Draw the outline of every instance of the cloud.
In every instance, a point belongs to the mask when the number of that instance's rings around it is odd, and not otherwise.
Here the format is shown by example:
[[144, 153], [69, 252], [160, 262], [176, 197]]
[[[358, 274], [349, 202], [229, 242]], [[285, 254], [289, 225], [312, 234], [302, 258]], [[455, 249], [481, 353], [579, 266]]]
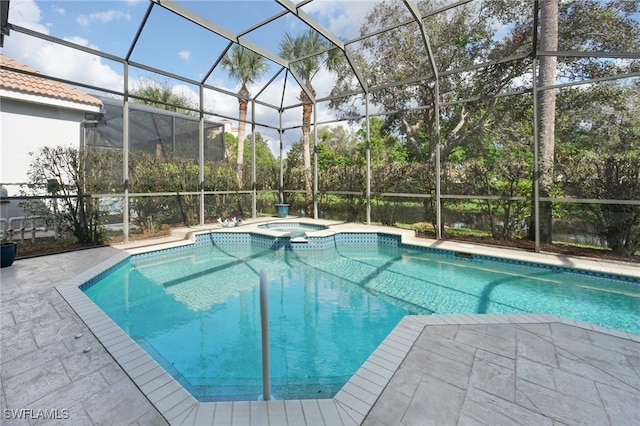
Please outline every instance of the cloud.
[[9, 14], [10, 22], [45, 34], [49, 34], [48, 27], [40, 23], [42, 17], [40, 8], [35, 3], [33, 0], [13, 0], [10, 4], [10, 10]]
[[[103, 59], [83, 52], [16, 32], [12, 32], [5, 40], [3, 54], [40, 71], [44, 74], [114, 90], [123, 90], [123, 77], [109, 66]], [[33, 0], [15, 0], [11, 2], [10, 22], [49, 35], [49, 28], [41, 23], [42, 17], [41, 10]], [[99, 49], [94, 45], [90, 45], [88, 40], [80, 37], [68, 37], [64, 39], [83, 46]]]
[[52, 6], [52, 10], [56, 13], [60, 15], [65, 15], [66, 13], [65, 9], [61, 7], [53, 5]]
[[123, 20], [130, 21], [131, 19], [131, 15], [125, 12], [116, 10], [110, 10], [106, 11], [98, 12], [87, 15], [80, 15], [76, 18], [76, 22], [83, 27], [88, 27], [91, 23], [96, 22], [103, 24], [115, 21]]
[[185, 60], [189, 60], [190, 56], [190, 52], [188, 51], [183, 50], [178, 53], [178, 54], [181, 58]]
[[345, 41], [359, 36], [360, 28], [370, 10], [374, 7], [376, 2], [367, 0], [350, 1], [338, 0], [316, 0], [303, 7], [303, 10], [311, 15], [325, 26], [329, 30]]
[[[88, 84], [108, 89], [117, 90], [123, 90], [123, 77], [115, 71], [100, 58], [74, 49], [70, 49], [48, 43], [43, 43], [39, 48], [39, 60], [40, 64], [36, 68], [44, 73], [72, 81], [82, 82]], [[90, 47], [96, 50], [96, 46], [90, 45], [87, 40], [79, 37], [69, 37], [64, 40], [83, 46]]]

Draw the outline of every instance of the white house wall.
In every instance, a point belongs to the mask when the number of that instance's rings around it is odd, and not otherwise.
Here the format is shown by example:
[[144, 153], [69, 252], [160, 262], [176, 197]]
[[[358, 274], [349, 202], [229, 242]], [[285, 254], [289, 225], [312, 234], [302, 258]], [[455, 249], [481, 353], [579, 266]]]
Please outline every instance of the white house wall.
[[30, 153], [38, 152], [42, 147], [70, 146], [79, 147], [80, 135], [80, 123], [84, 118], [85, 111], [97, 111], [97, 108], [87, 106], [85, 110], [70, 109], [65, 106], [48, 105], [9, 98], [3, 96], [0, 103], [0, 180], [8, 190], [10, 195], [17, 195], [18, 187], [11, 184], [28, 182], [28, 172], [31, 161]]

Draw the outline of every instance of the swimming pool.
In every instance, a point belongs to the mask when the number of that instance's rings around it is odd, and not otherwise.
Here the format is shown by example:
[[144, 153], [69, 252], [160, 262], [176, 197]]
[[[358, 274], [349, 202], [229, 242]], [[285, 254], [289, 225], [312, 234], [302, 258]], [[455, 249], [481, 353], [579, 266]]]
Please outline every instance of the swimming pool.
[[281, 398], [330, 398], [342, 386], [402, 317], [408, 313], [464, 313], [547, 312], [637, 333], [640, 322], [639, 281], [634, 279], [616, 279], [574, 272], [561, 268], [546, 268], [438, 250], [402, 245], [397, 237], [379, 234], [341, 234], [320, 238], [310, 238], [309, 245], [290, 244], [287, 238], [270, 238], [243, 233], [219, 233], [199, 237], [195, 247], [134, 257], [103, 278], [84, 286], [85, 293], [93, 300], [195, 396], [202, 401], [213, 400], [256, 399], [260, 393], [260, 329], [257, 294], [259, 269], [266, 268], [269, 278], [273, 394]]

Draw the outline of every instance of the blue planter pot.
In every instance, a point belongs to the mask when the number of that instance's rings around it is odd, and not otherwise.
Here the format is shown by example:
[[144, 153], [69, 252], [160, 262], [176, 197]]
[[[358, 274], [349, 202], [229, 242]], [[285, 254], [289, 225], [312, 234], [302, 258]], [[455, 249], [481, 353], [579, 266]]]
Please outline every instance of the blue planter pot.
[[17, 243], [13, 242], [2, 242], [1, 245], [1, 267], [7, 267], [12, 265], [16, 257], [17, 253]]
[[276, 204], [275, 206], [278, 217], [279, 217], [283, 218], [288, 216], [289, 206], [289, 204]]

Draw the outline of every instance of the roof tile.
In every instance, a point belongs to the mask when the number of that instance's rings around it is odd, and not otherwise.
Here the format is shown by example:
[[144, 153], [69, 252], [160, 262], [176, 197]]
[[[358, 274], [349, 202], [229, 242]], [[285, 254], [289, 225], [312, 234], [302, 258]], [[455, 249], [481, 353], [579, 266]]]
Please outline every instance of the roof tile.
[[[0, 88], [12, 91], [58, 99], [90, 105], [100, 106], [103, 103], [98, 99], [68, 84], [45, 78], [23, 73], [19, 71], [24, 71], [35, 74], [40, 74], [38, 71], [3, 55], [0, 55], [0, 62], [2, 66], [0, 69]], [[13, 71], [8, 68], [14, 69], [18, 71]]]

